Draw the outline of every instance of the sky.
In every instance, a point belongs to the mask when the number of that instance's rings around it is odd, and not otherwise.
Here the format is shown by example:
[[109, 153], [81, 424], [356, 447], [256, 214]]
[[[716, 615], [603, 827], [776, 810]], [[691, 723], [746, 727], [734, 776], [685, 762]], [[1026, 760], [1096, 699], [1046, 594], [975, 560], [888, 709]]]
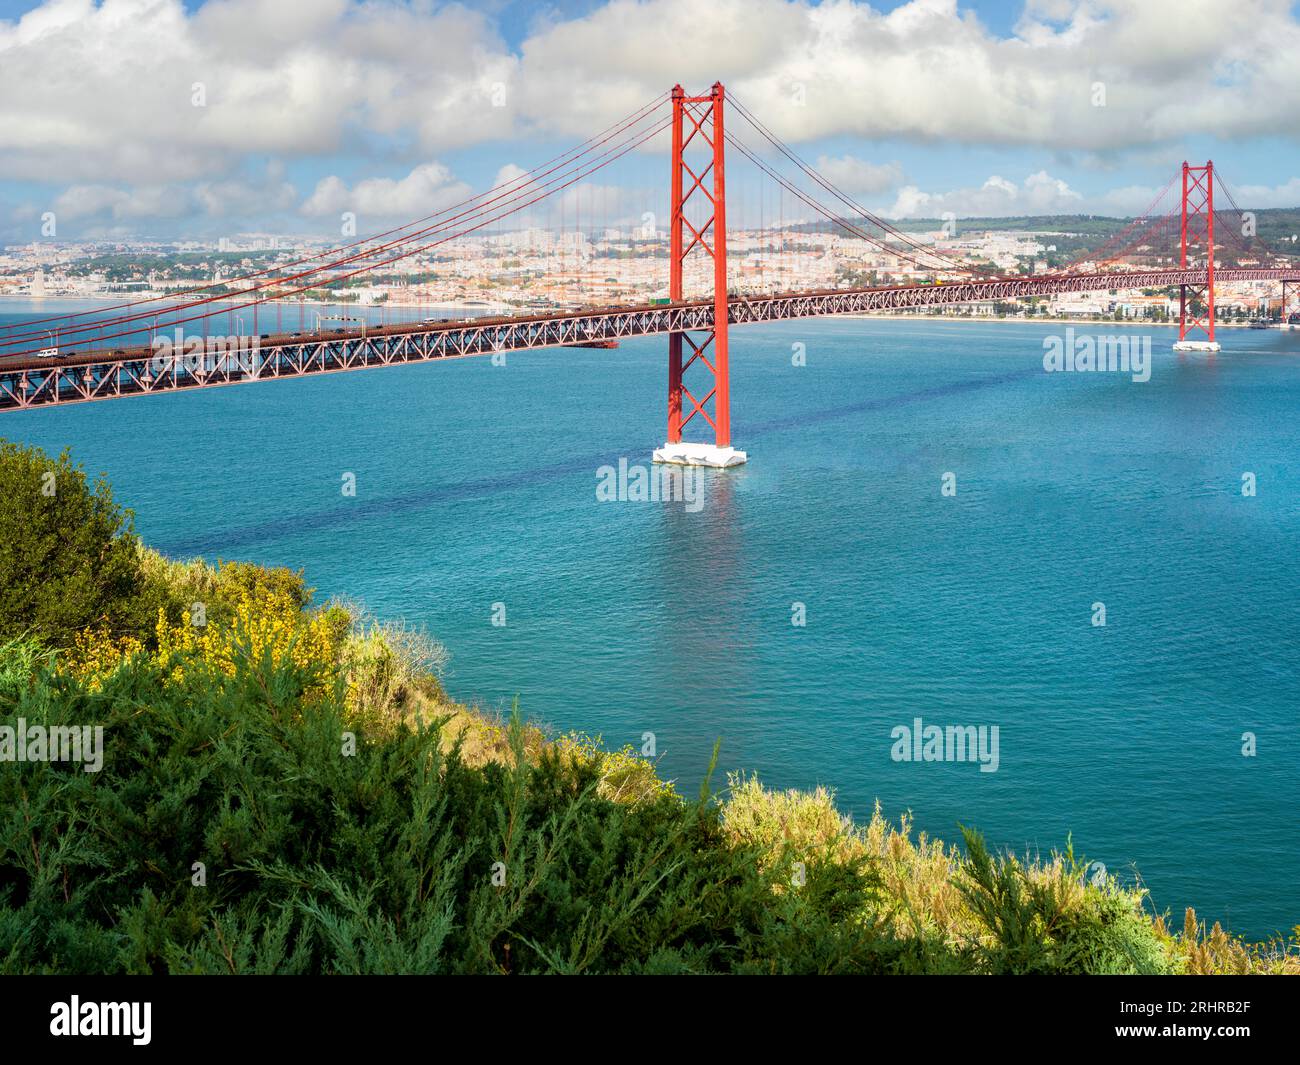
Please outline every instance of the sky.
[[[351, 214], [361, 235], [428, 214], [583, 141], [679, 82], [694, 90], [718, 80], [768, 127], [861, 204], [892, 217], [1140, 212], [1182, 165], [1212, 158], [1243, 208], [1300, 206], [1300, 15], [1284, 0], [821, 0], [502, 0], [457, 4], [418, 0], [49, 0], [39, 5], [0, 0], [0, 242], [38, 240], [52, 215], [58, 239], [131, 237], [204, 238], [252, 232], [338, 237], [340, 217]], [[654, 142], [566, 195], [542, 222], [584, 217], [608, 225], [634, 221], [666, 199], [667, 143]], [[732, 225], [799, 215], [798, 204], [774, 199], [732, 153], [728, 165]], [[728, 128], [752, 144], [759, 139], [732, 110]]]

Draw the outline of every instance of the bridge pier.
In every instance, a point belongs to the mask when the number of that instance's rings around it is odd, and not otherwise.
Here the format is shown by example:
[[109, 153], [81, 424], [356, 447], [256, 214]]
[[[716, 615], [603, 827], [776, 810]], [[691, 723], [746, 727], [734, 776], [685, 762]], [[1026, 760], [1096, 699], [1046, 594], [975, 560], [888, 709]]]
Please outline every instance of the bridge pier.
[[729, 446], [724, 448], [712, 444], [696, 442], [669, 442], [653, 451], [652, 459], [655, 463], [722, 468], [743, 464], [747, 461], [747, 453]]
[[[747, 454], [731, 446], [729, 410], [729, 313], [726, 245], [724, 91], [722, 83], [714, 83], [709, 96], [687, 97], [679, 84], [673, 88], [669, 299], [675, 306], [683, 300], [683, 260], [698, 246], [713, 260], [713, 329], [695, 336], [684, 330], [674, 330], [669, 337], [667, 442], [654, 451], [651, 459], [657, 463], [725, 468], [747, 462]], [[685, 372], [698, 364], [712, 375], [712, 386], [698, 400], [684, 382]], [[684, 160], [684, 151], [697, 137], [711, 149], [711, 159], [697, 174]], [[698, 415], [714, 430], [714, 443], [683, 441], [682, 430]], [[704, 217], [693, 222], [685, 217], [685, 204], [698, 192], [697, 202], [705, 202]], [[683, 398], [690, 400], [691, 410], [683, 418]], [[703, 184], [712, 170], [712, 194]], [[692, 238], [688, 245], [683, 238], [689, 228]], [[707, 383], [709, 379], [697, 370], [697, 375]], [[686, 346], [690, 348], [689, 358], [684, 358]]]

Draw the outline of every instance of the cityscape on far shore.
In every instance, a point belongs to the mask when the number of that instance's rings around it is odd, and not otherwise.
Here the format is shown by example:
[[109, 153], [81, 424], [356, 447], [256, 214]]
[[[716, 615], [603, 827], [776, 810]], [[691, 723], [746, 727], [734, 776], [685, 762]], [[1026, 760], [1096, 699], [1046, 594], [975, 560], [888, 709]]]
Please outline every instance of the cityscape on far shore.
[[[668, 233], [650, 223], [575, 233], [535, 227], [485, 235], [463, 236], [356, 277], [353, 264], [325, 273], [314, 288], [277, 299], [272, 288], [262, 296], [272, 303], [384, 308], [459, 307], [503, 315], [667, 300]], [[164, 297], [201, 286], [206, 293], [237, 296], [247, 288], [237, 280], [251, 270], [290, 274], [295, 263], [321, 255], [338, 241], [253, 233], [210, 240], [36, 240], [0, 248], [0, 298], [105, 300]], [[1011, 229], [1004, 218], [910, 222], [907, 227], [946, 259], [1010, 277], [1039, 276], [1065, 271], [1144, 269], [1178, 264], [1178, 248], [1157, 238], [1119, 261], [1100, 258], [1106, 240], [1121, 232], [1129, 220], [1090, 218], [1080, 232], [1078, 217], [1027, 218], [1032, 227]], [[872, 285], [942, 284], [963, 275], [925, 267], [849, 234], [810, 225], [771, 229], [732, 229], [729, 235], [729, 282], [733, 293], [748, 295]], [[990, 301], [890, 313], [967, 318], [1055, 318], [1167, 323], [1179, 318], [1179, 291], [1163, 289], [1070, 292], [1022, 300]], [[1215, 308], [1224, 325], [1300, 327], [1300, 305], [1291, 300], [1286, 308], [1275, 283], [1219, 281]], [[703, 258], [686, 263], [686, 292], [707, 290], [711, 268]], [[1218, 247], [1219, 265], [1254, 266], [1257, 259], [1231, 256], [1230, 247]], [[1295, 242], [1284, 235], [1275, 245]]]

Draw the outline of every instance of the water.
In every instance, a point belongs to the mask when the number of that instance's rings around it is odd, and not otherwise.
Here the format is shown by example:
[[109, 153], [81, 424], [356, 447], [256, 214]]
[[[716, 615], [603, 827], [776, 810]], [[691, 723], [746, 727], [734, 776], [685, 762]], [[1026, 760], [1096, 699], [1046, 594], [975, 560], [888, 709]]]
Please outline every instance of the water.
[[[1300, 334], [1225, 329], [1222, 356], [1175, 356], [1170, 330], [1153, 330], [1154, 369], [1147, 384], [1116, 374], [1043, 374], [1043, 339], [1061, 326], [827, 319], [737, 330], [732, 337], [735, 437], [751, 464], [707, 476], [704, 508], [596, 501], [596, 469], [621, 457], [643, 464], [663, 435], [665, 340], [647, 337], [617, 349], [510, 353], [505, 367], [475, 359], [0, 415], [0, 433], [54, 451], [66, 446], [135, 508], [142, 537], [168, 553], [301, 566], [320, 595], [359, 598], [379, 614], [425, 623], [452, 651], [449, 691], [492, 708], [512, 702], [558, 729], [583, 729], [619, 746], [654, 731], [664, 772], [694, 794], [716, 737], [723, 738], [722, 767], [756, 769], [771, 787], [834, 786], [841, 806], [864, 817], [877, 799], [891, 817], [912, 809], [920, 828], [952, 840], [960, 823], [978, 826], [998, 845], [1045, 853], [1066, 843], [1126, 879], [1140, 878], [1179, 924], [1184, 905], [1257, 939], [1300, 923], [1297, 743], [1300, 547]], [[924, 722], [1000, 726], [999, 767], [892, 761], [892, 728]], [[1244, 471], [1257, 475], [1258, 496], [1242, 497]], [[1243, 732], [1255, 733], [1258, 756], [1242, 757]], [[806, 604], [807, 627], [791, 625], [793, 603]], [[957, 496], [940, 494], [943, 473], [956, 474]], [[1093, 603], [1105, 603], [1106, 627], [1091, 625]], [[794, 343], [806, 345], [807, 366], [791, 366]], [[494, 603], [505, 603], [506, 627], [491, 625]], [[356, 475], [356, 498], [339, 492], [347, 472]]]

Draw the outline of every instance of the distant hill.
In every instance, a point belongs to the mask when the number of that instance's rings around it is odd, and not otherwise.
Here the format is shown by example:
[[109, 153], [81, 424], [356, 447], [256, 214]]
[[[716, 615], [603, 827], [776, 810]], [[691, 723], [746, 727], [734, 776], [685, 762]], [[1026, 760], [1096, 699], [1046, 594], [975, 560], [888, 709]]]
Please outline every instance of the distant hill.
[[[1044, 242], [1057, 249], [1043, 257], [1053, 266], [1061, 265], [1100, 247], [1134, 221], [1133, 217], [1111, 217], [1093, 214], [957, 218], [956, 225], [958, 235], [1017, 232], [1049, 235], [1053, 238]], [[1292, 252], [1300, 257], [1300, 240], [1293, 240], [1300, 232], [1300, 208], [1273, 208], [1254, 211], [1256, 238], [1241, 236], [1242, 221], [1235, 211], [1216, 210], [1216, 243], [1221, 261], [1233, 262], [1241, 258], [1268, 254], [1264, 245], [1279, 253]], [[1177, 255], [1179, 235], [1177, 225], [1170, 225], [1152, 241], [1152, 258]], [[934, 233], [944, 225], [944, 218], [887, 220], [900, 231], [910, 233]], [[803, 224], [792, 228], [800, 232], [827, 232], [840, 229], [829, 222]], [[877, 232], [872, 223], [856, 219], [869, 232]]]

